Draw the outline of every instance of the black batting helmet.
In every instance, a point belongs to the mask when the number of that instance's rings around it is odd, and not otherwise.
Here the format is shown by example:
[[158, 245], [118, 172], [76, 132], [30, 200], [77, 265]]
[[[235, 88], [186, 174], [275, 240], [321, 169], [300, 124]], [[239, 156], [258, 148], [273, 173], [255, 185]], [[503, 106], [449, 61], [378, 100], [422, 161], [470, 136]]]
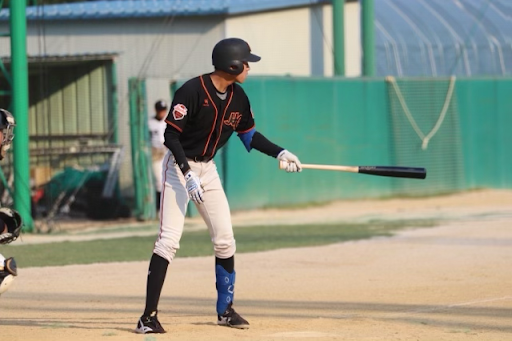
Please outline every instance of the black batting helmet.
[[259, 56], [252, 54], [249, 44], [244, 40], [237, 38], [228, 38], [220, 41], [214, 47], [212, 55], [212, 63], [217, 70], [221, 70], [233, 75], [241, 74], [244, 69], [243, 62], [257, 62], [261, 59]]
[[167, 110], [168, 107], [166, 102], [163, 100], [159, 100], [155, 103], [154, 108], [155, 106], [155, 111]]

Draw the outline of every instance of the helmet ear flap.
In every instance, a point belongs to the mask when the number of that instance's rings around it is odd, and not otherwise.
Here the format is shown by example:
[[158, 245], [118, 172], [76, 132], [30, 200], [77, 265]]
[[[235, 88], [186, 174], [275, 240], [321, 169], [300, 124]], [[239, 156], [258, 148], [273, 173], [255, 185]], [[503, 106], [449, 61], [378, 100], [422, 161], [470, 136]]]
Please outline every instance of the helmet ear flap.
[[238, 75], [242, 73], [244, 69], [244, 65], [242, 61], [236, 60], [234, 60], [229, 63], [229, 66], [225, 71], [233, 75]]

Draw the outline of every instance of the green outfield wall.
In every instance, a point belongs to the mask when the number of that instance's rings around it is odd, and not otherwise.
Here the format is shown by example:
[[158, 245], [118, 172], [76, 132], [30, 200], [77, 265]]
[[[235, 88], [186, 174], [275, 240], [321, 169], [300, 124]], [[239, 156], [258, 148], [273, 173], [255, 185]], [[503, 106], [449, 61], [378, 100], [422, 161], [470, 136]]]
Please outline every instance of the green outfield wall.
[[252, 77], [243, 86], [250, 98], [257, 129], [274, 142], [297, 154], [303, 163], [357, 165], [391, 165], [427, 167], [428, 175], [426, 180], [398, 179], [348, 173], [314, 170], [305, 170], [299, 174], [290, 174], [278, 169], [277, 161], [254, 150], [248, 153], [235, 134], [215, 160], [222, 178], [233, 210], [319, 203], [338, 199], [375, 198], [398, 196], [425, 196], [479, 188], [512, 188], [512, 153], [508, 150], [512, 145], [512, 135], [508, 132], [512, 125], [512, 79], [399, 79], [392, 82], [386, 79], [307, 78], [285, 77]]
[[492, 188], [512, 188], [512, 136], [511, 132], [512, 124], [512, 79], [468, 79], [460, 81], [457, 87], [457, 92], [461, 122], [462, 141], [466, 181], [465, 185], [468, 189], [481, 187]]

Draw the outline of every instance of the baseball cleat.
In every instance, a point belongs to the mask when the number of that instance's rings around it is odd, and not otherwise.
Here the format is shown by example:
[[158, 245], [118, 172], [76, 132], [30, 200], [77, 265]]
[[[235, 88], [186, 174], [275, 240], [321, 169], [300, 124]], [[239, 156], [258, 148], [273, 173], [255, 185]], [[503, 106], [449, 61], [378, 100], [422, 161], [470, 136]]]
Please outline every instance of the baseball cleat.
[[135, 331], [135, 333], [142, 334], [148, 334], [152, 333], [159, 334], [166, 333], [162, 326], [158, 320], [156, 311], [149, 316], [141, 316], [141, 317], [138, 322]]
[[248, 329], [249, 327], [249, 323], [235, 311], [232, 307], [232, 303], [231, 303], [226, 311], [223, 315], [218, 315], [218, 322], [217, 320], [218, 325], [224, 326], [241, 329]]

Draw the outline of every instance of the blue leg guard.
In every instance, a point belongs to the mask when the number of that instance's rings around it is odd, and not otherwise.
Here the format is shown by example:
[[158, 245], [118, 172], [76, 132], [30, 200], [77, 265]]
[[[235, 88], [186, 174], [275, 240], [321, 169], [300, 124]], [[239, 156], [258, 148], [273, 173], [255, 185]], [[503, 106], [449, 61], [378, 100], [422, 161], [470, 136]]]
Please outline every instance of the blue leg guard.
[[216, 286], [218, 294], [217, 304], [216, 307], [218, 315], [222, 315], [227, 309], [229, 305], [233, 300], [234, 293], [235, 275], [235, 270], [230, 275], [221, 265], [216, 265]]

